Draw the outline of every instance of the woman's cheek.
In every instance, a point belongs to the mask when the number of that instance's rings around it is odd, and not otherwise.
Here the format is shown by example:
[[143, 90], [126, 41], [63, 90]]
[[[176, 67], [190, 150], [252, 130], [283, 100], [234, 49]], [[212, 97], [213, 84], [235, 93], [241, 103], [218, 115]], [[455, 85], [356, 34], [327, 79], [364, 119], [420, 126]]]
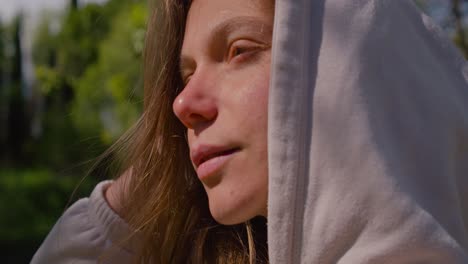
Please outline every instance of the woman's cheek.
[[263, 117], [267, 117], [267, 110], [269, 89], [270, 73], [270, 69], [269, 65], [262, 65], [255, 73], [250, 75], [250, 83], [248, 91], [246, 98], [251, 98], [249, 103], [253, 109], [253, 112], [257, 114], [257, 116]]

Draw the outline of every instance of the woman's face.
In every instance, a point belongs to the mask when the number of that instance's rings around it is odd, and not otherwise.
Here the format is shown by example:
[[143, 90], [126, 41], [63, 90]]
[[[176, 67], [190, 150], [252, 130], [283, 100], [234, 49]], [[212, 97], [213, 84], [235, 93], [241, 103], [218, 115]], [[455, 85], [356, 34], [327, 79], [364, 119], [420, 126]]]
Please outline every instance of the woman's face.
[[185, 87], [174, 102], [173, 109], [176, 115], [187, 128], [192, 163], [208, 195], [211, 214], [220, 224], [238, 224], [259, 215], [267, 216], [268, 178], [267, 155], [267, 111], [273, 14], [273, 1], [263, 0], [194, 0], [189, 10], [181, 55], [180, 68]]

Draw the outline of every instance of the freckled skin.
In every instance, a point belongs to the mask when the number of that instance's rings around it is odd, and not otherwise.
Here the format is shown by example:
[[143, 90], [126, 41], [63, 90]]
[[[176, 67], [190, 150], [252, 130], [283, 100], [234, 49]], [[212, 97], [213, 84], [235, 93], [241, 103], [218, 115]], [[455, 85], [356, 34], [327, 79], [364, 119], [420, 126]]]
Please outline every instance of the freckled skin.
[[[183, 45], [181, 55], [187, 60], [181, 70], [186, 86], [176, 99], [173, 106], [174, 112], [188, 130], [188, 139], [190, 148], [200, 143], [236, 147], [241, 148], [225, 164], [220, 171], [211, 181], [202, 181], [208, 195], [210, 211], [215, 219], [221, 224], [238, 224], [259, 215], [267, 216], [268, 177], [267, 156], [267, 126], [268, 92], [270, 73], [271, 34], [273, 19], [273, 9], [261, 1], [243, 0], [194, 0], [188, 15]], [[230, 26], [222, 34], [216, 31], [225, 21], [234, 21], [240, 25]]]

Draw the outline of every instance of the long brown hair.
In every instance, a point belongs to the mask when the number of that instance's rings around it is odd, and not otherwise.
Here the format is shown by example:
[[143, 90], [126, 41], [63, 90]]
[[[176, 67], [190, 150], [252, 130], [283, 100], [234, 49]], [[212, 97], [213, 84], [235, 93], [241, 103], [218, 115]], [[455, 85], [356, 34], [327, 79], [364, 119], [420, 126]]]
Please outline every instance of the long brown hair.
[[144, 111], [136, 125], [107, 152], [114, 158], [120, 157], [121, 172], [131, 170], [132, 175], [127, 187], [129, 192], [123, 199], [123, 217], [135, 231], [134, 236], [138, 236], [137, 258], [135, 263], [268, 263], [266, 236], [266, 219], [256, 218], [246, 223], [232, 226], [224, 226], [215, 222], [209, 212], [207, 197], [202, 185], [197, 178], [189, 158], [189, 150], [186, 138], [186, 129], [172, 112], [172, 104], [182, 86], [178, 65], [185, 27], [186, 18], [190, 4], [189, 0], [162, 0], [154, 2], [146, 36], [144, 80]]

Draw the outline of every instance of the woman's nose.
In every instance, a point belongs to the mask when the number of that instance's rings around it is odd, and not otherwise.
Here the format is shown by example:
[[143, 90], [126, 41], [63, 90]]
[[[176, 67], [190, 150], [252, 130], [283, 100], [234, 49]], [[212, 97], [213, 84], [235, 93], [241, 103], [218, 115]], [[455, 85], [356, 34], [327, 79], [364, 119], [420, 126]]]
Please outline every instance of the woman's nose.
[[210, 89], [204, 86], [203, 83], [192, 78], [190, 82], [180, 94], [176, 98], [173, 104], [173, 111], [178, 118], [187, 128], [196, 130], [198, 126], [205, 124], [212, 121], [217, 117], [218, 111], [213, 92], [210, 93]]

